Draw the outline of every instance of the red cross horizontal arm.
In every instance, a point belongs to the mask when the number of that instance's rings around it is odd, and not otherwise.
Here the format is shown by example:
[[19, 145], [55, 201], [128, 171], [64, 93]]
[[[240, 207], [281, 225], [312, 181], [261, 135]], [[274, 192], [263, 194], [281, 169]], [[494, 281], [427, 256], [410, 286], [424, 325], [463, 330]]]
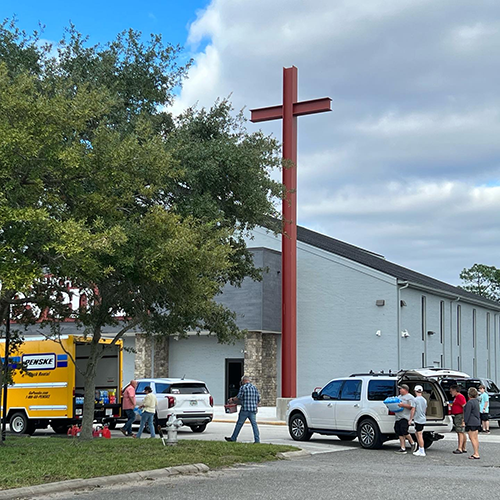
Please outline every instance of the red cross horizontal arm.
[[[297, 102], [293, 103], [293, 116], [299, 116], [324, 112], [331, 111], [331, 98], [322, 98], [305, 101]], [[283, 118], [283, 105], [278, 105], [269, 107], [251, 110], [251, 121], [255, 123], [274, 120]]]
[[331, 98], [324, 98], [298, 102], [298, 76], [296, 67], [283, 68], [283, 104], [275, 106], [251, 110], [251, 122], [259, 122], [283, 119], [283, 158], [289, 162], [283, 170], [283, 181], [286, 191], [286, 196], [283, 202], [282, 266], [282, 398], [296, 398], [296, 390], [297, 370], [296, 365], [297, 285], [297, 138], [297, 116], [331, 111]]

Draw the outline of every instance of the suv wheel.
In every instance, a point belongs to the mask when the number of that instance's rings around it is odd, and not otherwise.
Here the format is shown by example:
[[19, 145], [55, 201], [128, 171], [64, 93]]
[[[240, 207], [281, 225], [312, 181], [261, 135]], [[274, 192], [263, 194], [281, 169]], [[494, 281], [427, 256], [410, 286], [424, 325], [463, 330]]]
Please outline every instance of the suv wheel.
[[359, 441], [362, 447], [368, 449], [376, 449], [382, 447], [382, 437], [378, 426], [376, 422], [371, 419], [364, 419], [359, 423], [357, 432]]
[[296, 413], [290, 418], [289, 425], [289, 432], [292, 439], [299, 441], [307, 441], [311, 438], [312, 434], [309, 430], [304, 416], [300, 413]]
[[205, 431], [207, 424], [203, 424], [199, 425], [196, 425], [190, 426], [192, 431], [196, 433], [201, 433]]

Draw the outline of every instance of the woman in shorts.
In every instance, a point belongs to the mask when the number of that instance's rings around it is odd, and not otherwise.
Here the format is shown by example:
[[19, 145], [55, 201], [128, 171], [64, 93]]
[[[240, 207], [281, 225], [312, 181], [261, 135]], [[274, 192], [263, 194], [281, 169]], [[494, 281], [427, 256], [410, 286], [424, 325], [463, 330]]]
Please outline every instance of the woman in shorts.
[[472, 386], [468, 391], [469, 400], [464, 408], [464, 413], [465, 429], [469, 436], [470, 441], [473, 447], [474, 452], [468, 459], [480, 459], [479, 452], [479, 446], [478, 433], [481, 428], [480, 409], [480, 404], [477, 398], [479, 392]]

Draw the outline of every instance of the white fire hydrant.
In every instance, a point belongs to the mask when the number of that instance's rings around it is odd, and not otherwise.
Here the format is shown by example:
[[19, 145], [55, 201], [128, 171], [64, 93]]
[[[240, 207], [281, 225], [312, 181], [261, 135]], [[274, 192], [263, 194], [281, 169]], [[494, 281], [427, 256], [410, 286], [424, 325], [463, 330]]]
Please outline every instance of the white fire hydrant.
[[177, 433], [178, 429], [183, 425], [183, 420], [179, 419], [173, 414], [168, 417], [166, 425], [167, 435], [167, 440], [163, 439], [163, 444], [166, 444], [170, 446], [174, 446], [178, 444]]

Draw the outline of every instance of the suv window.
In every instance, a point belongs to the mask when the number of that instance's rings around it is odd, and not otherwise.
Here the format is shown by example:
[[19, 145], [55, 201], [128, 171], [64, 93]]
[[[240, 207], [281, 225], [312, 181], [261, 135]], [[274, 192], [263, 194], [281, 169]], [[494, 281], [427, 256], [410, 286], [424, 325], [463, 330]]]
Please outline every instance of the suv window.
[[169, 394], [170, 392], [170, 384], [162, 383], [157, 383], [159, 382], [155, 383], [156, 393], [159, 394]]
[[396, 380], [379, 380], [375, 379], [369, 381], [368, 388], [368, 400], [375, 401], [384, 401], [387, 397], [391, 397], [396, 395]]
[[346, 380], [342, 387], [341, 394], [341, 400], [352, 400], [359, 401], [361, 398], [361, 387], [362, 383], [361, 380]]
[[336, 380], [338, 381], [333, 381], [328, 384], [323, 388], [321, 392], [320, 399], [328, 400], [331, 399], [338, 399], [340, 389], [344, 381], [342, 380]]
[[145, 381], [141, 382], [138, 382], [138, 384], [136, 388], [136, 394], [141, 394], [145, 393], [144, 389], [146, 388], [144, 387], [150, 386], [151, 388], [151, 382], [149, 381]]
[[205, 384], [201, 383], [178, 383], [176, 384], [172, 384], [170, 390], [171, 394], [208, 394], [209, 392]]

